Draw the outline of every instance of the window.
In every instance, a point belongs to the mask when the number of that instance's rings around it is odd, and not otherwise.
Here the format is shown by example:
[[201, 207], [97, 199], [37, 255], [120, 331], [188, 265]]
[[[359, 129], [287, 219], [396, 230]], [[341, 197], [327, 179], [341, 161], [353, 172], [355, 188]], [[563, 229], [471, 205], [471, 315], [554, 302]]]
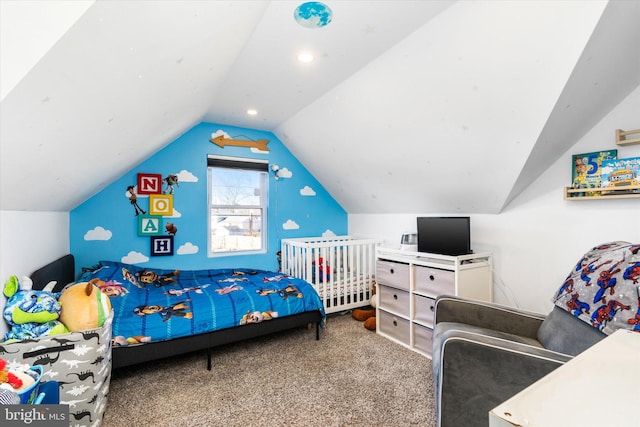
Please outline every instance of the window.
[[235, 254], [262, 253], [266, 252], [266, 232], [268, 169], [268, 162], [259, 160], [208, 156], [208, 185], [209, 233], [208, 256], [215, 256]]

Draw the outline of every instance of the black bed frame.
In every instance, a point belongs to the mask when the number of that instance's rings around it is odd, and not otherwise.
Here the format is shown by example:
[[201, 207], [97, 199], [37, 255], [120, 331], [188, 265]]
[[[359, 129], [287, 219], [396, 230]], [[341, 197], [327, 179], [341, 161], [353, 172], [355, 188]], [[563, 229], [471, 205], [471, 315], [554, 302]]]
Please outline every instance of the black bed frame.
[[[112, 347], [112, 368], [115, 369], [141, 363], [201, 350], [207, 350], [207, 369], [211, 371], [211, 350], [215, 347], [307, 325], [315, 323], [316, 335], [316, 340], [319, 340], [319, 329], [322, 318], [320, 311], [315, 310], [284, 317], [275, 318], [266, 322], [245, 325], [238, 327], [223, 329], [196, 335], [138, 345]], [[58, 292], [69, 283], [75, 282], [75, 263], [73, 255], [68, 254], [32, 273], [33, 289], [41, 289], [51, 281], [58, 281], [53, 292]]]

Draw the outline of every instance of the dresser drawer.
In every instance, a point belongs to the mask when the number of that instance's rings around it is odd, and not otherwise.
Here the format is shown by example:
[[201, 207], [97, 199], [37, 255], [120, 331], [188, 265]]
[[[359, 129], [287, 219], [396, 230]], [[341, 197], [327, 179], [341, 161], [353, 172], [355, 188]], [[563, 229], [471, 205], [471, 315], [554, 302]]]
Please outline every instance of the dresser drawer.
[[395, 287], [401, 289], [409, 290], [410, 284], [410, 276], [409, 274], [410, 268], [408, 264], [382, 260], [376, 260], [376, 279], [377, 283]]
[[424, 327], [418, 325], [414, 325], [413, 332], [413, 339], [414, 347], [418, 350], [431, 356], [432, 354], [432, 337], [433, 333], [432, 329]]
[[434, 317], [435, 307], [435, 300], [432, 298], [425, 297], [417, 295], [413, 295], [414, 303], [414, 316], [413, 318], [415, 321], [427, 326], [433, 328]]
[[409, 316], [410, 310], [410, 296], [409, 292], [386, 286], [378, 286], [379, 300], [380, 308], [410, 317]]
[[428, 295], [434, 297], [444, 294], [455, 295], [455, 273], [452, 271], [420, 266], [416, 266], [415, 277], [415, 291], [427, 294]]
[[407, 320], [379, 309], [379, 326], [380, 332], [384, 334], [408, 345], [410, 336], [410, 322]]

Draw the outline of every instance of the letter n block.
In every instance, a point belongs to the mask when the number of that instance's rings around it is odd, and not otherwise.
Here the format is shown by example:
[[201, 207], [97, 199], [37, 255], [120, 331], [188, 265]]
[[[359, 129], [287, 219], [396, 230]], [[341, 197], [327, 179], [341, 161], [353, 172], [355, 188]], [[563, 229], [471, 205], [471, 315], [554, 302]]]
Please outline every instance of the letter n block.
[[162, 176], [158, 174], [138, 173], [137, 194], [141, 195], [156, 194], [162, 194]]

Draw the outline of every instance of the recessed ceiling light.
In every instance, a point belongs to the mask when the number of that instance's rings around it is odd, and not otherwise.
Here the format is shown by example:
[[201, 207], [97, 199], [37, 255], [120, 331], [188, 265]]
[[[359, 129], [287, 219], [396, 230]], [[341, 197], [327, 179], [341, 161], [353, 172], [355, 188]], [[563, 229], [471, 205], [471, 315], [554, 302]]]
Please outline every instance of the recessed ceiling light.
[[258, 114], [258, 111], [254, 109], [249, 109], [245, 112], [249, 115], [254, 116]]
[[305, 63], [309, 63], [313, 61], [314, 59], [314, 55], [308, 52], [300, 52], [297, 57], [299, 61]]

